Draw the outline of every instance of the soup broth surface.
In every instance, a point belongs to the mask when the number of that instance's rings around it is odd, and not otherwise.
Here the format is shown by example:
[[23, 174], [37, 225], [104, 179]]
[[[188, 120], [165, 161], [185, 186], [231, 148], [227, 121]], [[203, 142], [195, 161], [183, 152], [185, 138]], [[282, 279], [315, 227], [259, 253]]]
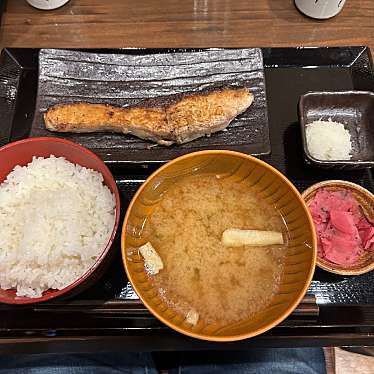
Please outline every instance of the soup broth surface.
[[168, 190], [147, 221], [143, 233], [145, 239], [150, 242], [162, 259], [165, 267], [158, 274], [150, 277], [159, 291], [161, 298], [173, 309], [185, 315], [191, 310], [195, 310], [205, 323], [217, 322], [227, 324], [251, 317], [268, 306], [279, 287], [283, 270], [283, 265], [286, 254], [286, 245], [261, 247], [245, 246], [232, 248], [224, 246], [221, 242], [222, 232], [229, 228], [267, 230], [286, 232], [286, 227], [279, 212], [259, 197], [255, 190], [244, 183], [237, 183], [211, 175], [188, 177], [177, 183]]

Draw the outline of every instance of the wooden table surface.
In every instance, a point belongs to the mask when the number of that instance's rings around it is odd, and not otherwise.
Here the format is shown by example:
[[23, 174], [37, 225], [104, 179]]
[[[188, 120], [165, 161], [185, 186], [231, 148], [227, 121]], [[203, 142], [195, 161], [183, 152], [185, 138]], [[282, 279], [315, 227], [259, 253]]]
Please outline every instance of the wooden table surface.
[[37, 10], [28, 5], [25, 0], [5, 0], [5, 7], [0, 30], [0, 47], [112, 47], [207, 47], [286, 46], [365, 45], [374, 48], [374, 0], [348, 0], [341, 14], [334, 18], [326, 21], [313, 20], [303, 16], [295, 8], [292, 0], [121, 0], [72, 0], [62, 8], [52, 11], [43, 11]]

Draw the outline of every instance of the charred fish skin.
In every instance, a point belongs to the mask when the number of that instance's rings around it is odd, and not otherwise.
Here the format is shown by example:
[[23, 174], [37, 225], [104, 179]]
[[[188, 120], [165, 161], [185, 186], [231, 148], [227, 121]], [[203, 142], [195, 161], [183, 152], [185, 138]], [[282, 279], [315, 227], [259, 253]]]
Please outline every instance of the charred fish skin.
[[133, 107], [121, 108], [106, 104], [78, 103], [58, 104], [49, 108], [44, 114], [44, 121], [47, 129], [56, 132], [66, 132], [81, 133], [106, 131], [134, 135], [145, 140], [149, 140], [167, 146], [174, 143], [182, 144], [224, 129], [231, 123], [234, 118], [247, 110], [254, 100], [253, 94], [246, 88], [225, 88], [204, 93], [177, 95], [166, 98], [147, 100]]
[[203, 136], [209, 135], [224, 129], [231, 123], [234, 118], [246, 111], [253, 101], [253, 94], [247, 89], [244, 88], [240, 89], [226, 89], [219, 91], [213, 91], [204, 96], [189, 96], [173, 105], [167, 109], [168, 122], [174, 131], [177, 144], [182, 144]]

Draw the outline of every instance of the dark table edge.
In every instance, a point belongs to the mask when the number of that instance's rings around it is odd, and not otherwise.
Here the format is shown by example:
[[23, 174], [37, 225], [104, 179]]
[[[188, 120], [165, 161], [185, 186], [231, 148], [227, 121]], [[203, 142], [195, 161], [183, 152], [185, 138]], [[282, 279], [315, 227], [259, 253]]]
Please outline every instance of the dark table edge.
[[145, 352], [153, 351], [216, 350], [223, 351], [246, 350], [252, 348], [278, 348], [285, 347], [289, 348], [304, 347], [345, 346], [374, 346], [374, 329], [370, 332], [348, 332], [340, 331], [331, 333], [327, 331], [322, 335], [317, 336], [312, 334], [309, 337], [285, 334], [277, 337], [264, 335], [255, 338], [229, 343], [218, 343], [202, 341], [182, 336], [172, 332], [165, 332], [161, 335], [152, 337], [139, 335], [133, 335], [125, 331], [123, 336], [110, 336], [106, 337], [86, 336], [55, 338], [0, 339], [0, 354], [11, 354], [54, 353], [91, 353], [106, 352], [141, 351]]

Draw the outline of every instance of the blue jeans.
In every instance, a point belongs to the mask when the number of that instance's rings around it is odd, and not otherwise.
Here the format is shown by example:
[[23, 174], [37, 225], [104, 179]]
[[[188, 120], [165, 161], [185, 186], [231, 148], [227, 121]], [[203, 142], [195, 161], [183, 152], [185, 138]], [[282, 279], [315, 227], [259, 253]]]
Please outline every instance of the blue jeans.
[[[247, 351], [233, 352], [220, 351], [210, 352], [196, 352], [170, 353], [174, 363], [177, 358], [177, 364], [170, 369], [169, 373], [188, 374], [245, 374], [326, 374], [323, 350], [318, 348], [298, 348], [296, 349], [252, 349]], [[101, 353], [99, 354], [50, 354], [30, 355], [0, 356], [0, 374], [89, 374], [93, 373], [106, 374], [158, 374], [151, 354], [143, 353]]]

